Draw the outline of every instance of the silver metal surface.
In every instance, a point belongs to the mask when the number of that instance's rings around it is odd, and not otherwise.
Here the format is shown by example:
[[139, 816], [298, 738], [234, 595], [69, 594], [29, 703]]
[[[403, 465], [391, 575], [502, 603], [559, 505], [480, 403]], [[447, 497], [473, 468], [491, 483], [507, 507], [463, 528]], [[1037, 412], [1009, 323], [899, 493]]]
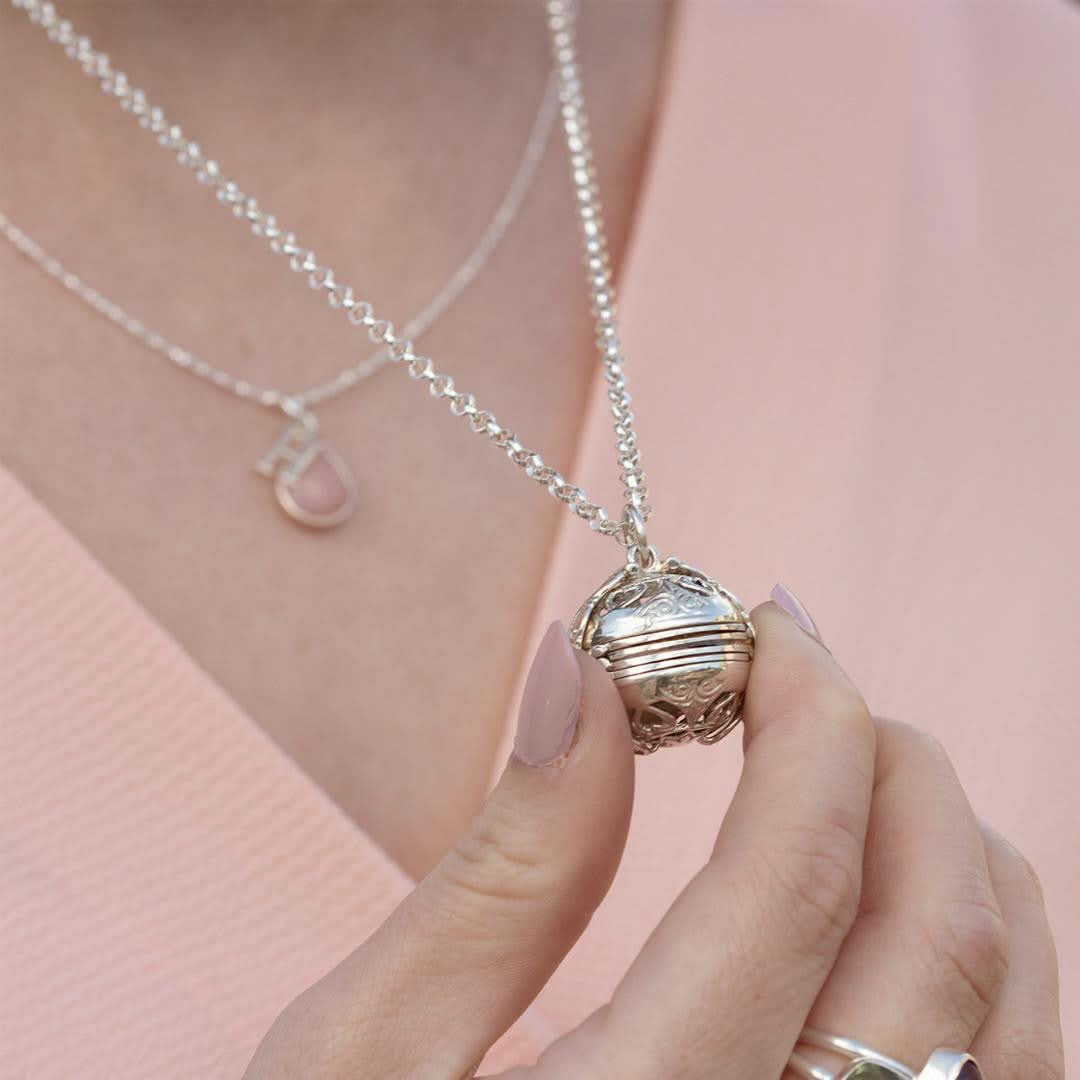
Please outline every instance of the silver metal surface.
[[910, 1073], [899, 1073], [875, 1060], [863, 1057], [857, 1058], [849, 1063], [838, 1073], [816, 1064], [804, 1055], [796, 1051], [791, 1056], [788, 1063], [788, 1068], [804, 1080], [910, 1080]]
[[[595, 339], [602, 360], [612, 415], [625, 502], [624, 522], [635, 509], [646, 523], [652, 514], [640, 459], [617, 324], [616, 300], [591, 146], [591, 140], [575, 37], [575, 5], [572, 0], [546, 0], [546, 8], [573, 189], [582, 240], [587, 282], [594, 316]], [[624, 533], [620, 538], [629, 548], [634, 543]]]
[[879, 1052], [852, 1038], [833, 1035], [810, 1027], [803, 1030], [799, 1038], [799, 1044], [825, 1050], [849, 1060], [848, 1064], [836, 1073], [814, 1063], [798, 1050], [789, 1059], [789, 1069], [805, 1080], [982, 1080], [982, 1074], [975, 1059], [969, 1053], [944, 1049], [935, 1050], [924, 1068], [918, 1073], [902, 1063]]
[[631, 731], [638, 754], [694, 740], [712, 744], [729, 732], [739, 722], [754, 649], [754, 631], [747, 612], [733, 595], [699, 571], [671, 557], [644, 568], [632, 562], [610, 578], [584, 603], [571, 624], [570, 635], [575, 644], [598, 660], [611, 674], [627, 709]]
[[[341, 524], [352, 516], [357, 506], [357, 492], [354, 478], [346, 463], [332, 446], [321, 438], [317, 417], [298, 403], [293, 410], [285, 403], [282, 408], [290, 417], [274, 445], [255, 465], [256, 472], [273, 482], [274, 492], [280, 506], [293, 520], [310, 528], [325, 529]], [[316, 512], [297, 499], [296, 488], [306, 471], [320, 457], [324, 458], [341, 484], [343, 497], [339, 505], [331, 511]]]
[[982, 1080], [982, 1073], [975, 1059], [968, 1053], [946, 1049], [936, 1050], [922, 1071], [918, 1075], [917, 1080]]

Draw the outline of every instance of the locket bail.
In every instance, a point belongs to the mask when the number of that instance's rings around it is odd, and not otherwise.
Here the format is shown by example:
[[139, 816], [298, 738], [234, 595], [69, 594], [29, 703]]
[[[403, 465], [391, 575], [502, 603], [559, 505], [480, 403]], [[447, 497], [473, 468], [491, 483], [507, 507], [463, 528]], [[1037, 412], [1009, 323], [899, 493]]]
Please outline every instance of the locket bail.
[[656, 548], [649, 544], [646, 534], [644, 516], [636, 506], [627, 506], [625, 515], [627, 558], [629, 565], [642, 570], [653, 570], [661, 562]]

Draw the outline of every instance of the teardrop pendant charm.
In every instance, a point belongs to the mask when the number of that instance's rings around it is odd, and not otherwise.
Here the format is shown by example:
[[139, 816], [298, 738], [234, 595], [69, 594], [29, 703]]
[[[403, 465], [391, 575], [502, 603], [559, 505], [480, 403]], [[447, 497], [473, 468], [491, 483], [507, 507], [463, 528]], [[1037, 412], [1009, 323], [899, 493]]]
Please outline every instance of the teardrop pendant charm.
[[611, 673], [626, 708], [636, 752], [642, 754], [694, 740], [709, 744], [721, 740], [739, 722], [754, 649], [754, 630], [748, 614], [736, 597], [701, 572], [672, 558], [641, 564], [634, 561], [608, 579], [580, 608], [569, 629], [574, 644], [597, 659]]
[[274, 489], [278, 502], [288, 515], [303, 525], [314, 528], [328, 528], [342, 523], [352, 516], [356, 509], [355, 488], [351, 473], [340, 455], [327, 443], [317, 439], [291, 464], [279, 470], [274, 478]]
[[355, 482], [348, 466], [334, 448], [320, 438], [316, 417], [305, 411], [289, 421], [280, 437], [271, 449], [256, 465], [256, 471], [273, 481], [276, 498], [283, 510], [296, 522], [312, 528], [328, 528], [342, 523], [352, 516], [356, 508]]

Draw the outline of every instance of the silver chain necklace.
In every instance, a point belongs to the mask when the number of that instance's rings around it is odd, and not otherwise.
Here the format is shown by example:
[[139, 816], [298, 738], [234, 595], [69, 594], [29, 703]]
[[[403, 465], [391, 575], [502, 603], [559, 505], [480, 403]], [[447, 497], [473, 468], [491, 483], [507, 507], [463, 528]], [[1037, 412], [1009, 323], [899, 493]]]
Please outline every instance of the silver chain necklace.
[[[255, 465], [256, 472], [272, 481], [278, 502], [294, 521], [316, 528], [332, 527], [347, 520], [356, 510], [356, 487], [351, 469], [323, 435], [314, 408], [346, 393], [383, 368], [391, 359], [383, 345], [325, 381], [293, 393], [260, 384], [216, 366], [171, 341], [78, 276], [0, 211], [0, 236], [77, 299], [174, 366], [238, 398], [287, 415], [280, 437]], [[550, 76], [514, 174], [499, 205], [470, 253], [458, 266], [440, 291], [402, 329], [402, 336], [414, 340], [425, 334], [469, 287], [489, 261], [518, 214], [531, 187], [550, 138], [559, 104], [554, 75]], [[39, 20], [44, 27], [47, 5], [41, 4]], [[15, 3], [31, 13], [31, 5]]]
[[[545, 0], [559, 102], [594, 320], [595, 335], [607, 383], [625, 502], [621, 515], [615, 518], [529, 448], [425, 356], [416, 352], [408, 334], [398, 331], [286, 229], [155, 105], [64, 19], [59, 17], [53, 4], [36, 0], [12, 0], [89, 76], [204, 185], [278, 255], [379, 348], [433, 396], [447, 402], [451, 412], [506, 453], [510, 461], [598, 532], [616, 539], [626, 548], [626, 563], [586, 600], [570, 625], [575, 643], [598, 659], [612, 675], [625, 703], [636, 748], [643, 753], [691, 740], [712, 743], [723, 737], [739, 720], [753, 653], [754, 632], [746, 610], [727, 589], [674, 557], [661, 558], [647, 540], [645, 526], [651, 515], [633, 420], [616, 317], [615, 296], [597, 186], [574, 31], [572, 0]], [[274, 403], [297, 422], [306, 410], [287, 399]]]

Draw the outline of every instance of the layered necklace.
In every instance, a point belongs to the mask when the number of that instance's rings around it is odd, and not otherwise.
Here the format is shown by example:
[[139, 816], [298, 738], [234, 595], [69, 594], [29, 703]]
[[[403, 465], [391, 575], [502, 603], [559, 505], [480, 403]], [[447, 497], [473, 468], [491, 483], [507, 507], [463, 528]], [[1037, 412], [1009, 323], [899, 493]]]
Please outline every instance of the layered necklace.
[[[77, 299], [175, 367], [239, 399], [285, 416], [277, 441], [254, 463], [255, 472], [271, 481], [278, 504], [293, 521], [312, 528], [330, 528], [350, 519], [357, 507], [356, 485], [351, 468], [322, 432], [315, 408], [352, 390], [386, 366], [391, 357], [386, 347], [381, 345], [326, 380], [293, 392], [258, 383], [211, 363], [148, 327], [144, 321], [87, 283], [0, 210], [0, 236]], [[551, 135], [558, 106], [554, 76], [550, 77], [510, 184], [474, 247], [423, 309], [403, 326], [400, 335], [414, 341], [429, 330], [477, 278], [515, 220], [533, 182]], [[17, 3], [90, 74], [98, 74], [103, 56], [91, 50], [89, 39], [77, 37], [70, 23], [58, 18], [50, 4]], [[168, 129], [151, 117], [142, 91], [132, 90], [124, 73], [112, 72], [101, 88], [119, 97], [121, 106], [135, 114], [140, 124], [154, 132], [164, 144]], [[210, 177], [198, 173], [200, 181], [210, 183]]]
[[[738, 724], [753, 654], [754, 632], [747, 613], [734, 595], [700, 571], [671, 556], [662, 558], [648, 540], [645, 527], [651, 516], [617, 326], [615, 296], [595, 172], [577, 51], [573, 0], [544, 0], [552, 48], [554, 89], [566, 144], [597, 343], [608, 388], [624, 502], [620, 515], [612, 515], [559, 473], [413, 346], [418, 330], [412, 323], [399, 331], [270, 213], [158, 107], [46, 1], [12, 0], [112, 99], [144, 128], [259, 238], [351, 325], [362, 331], [377, 351], [326, 384], [292, 395], [260, 387], [203, 363], [150, 331], [74, 277], [3, 218], [6, 237], [83, 300], [176, 364], [242, 397], [286, 414], [286, 430], [259, 467], [273, 479], [281, 504], [302, 522], [307, 512], [296, 495], [318, 461], [344, 467], [320, 438], [311, 406], [338, 395], [384, 364], [400, 367], [474, 431], [494, 444], [524, 473], [598, 533], [616, 540], [625, 550], [625, 563], [582, 604], [569, 629], [576, 645], [597, 658], [612, 675], [625, 704], [636, 749], [641, 753], [693, 740], [712, 744]], [[544, 107], [532, 132], [542, 148]]]

